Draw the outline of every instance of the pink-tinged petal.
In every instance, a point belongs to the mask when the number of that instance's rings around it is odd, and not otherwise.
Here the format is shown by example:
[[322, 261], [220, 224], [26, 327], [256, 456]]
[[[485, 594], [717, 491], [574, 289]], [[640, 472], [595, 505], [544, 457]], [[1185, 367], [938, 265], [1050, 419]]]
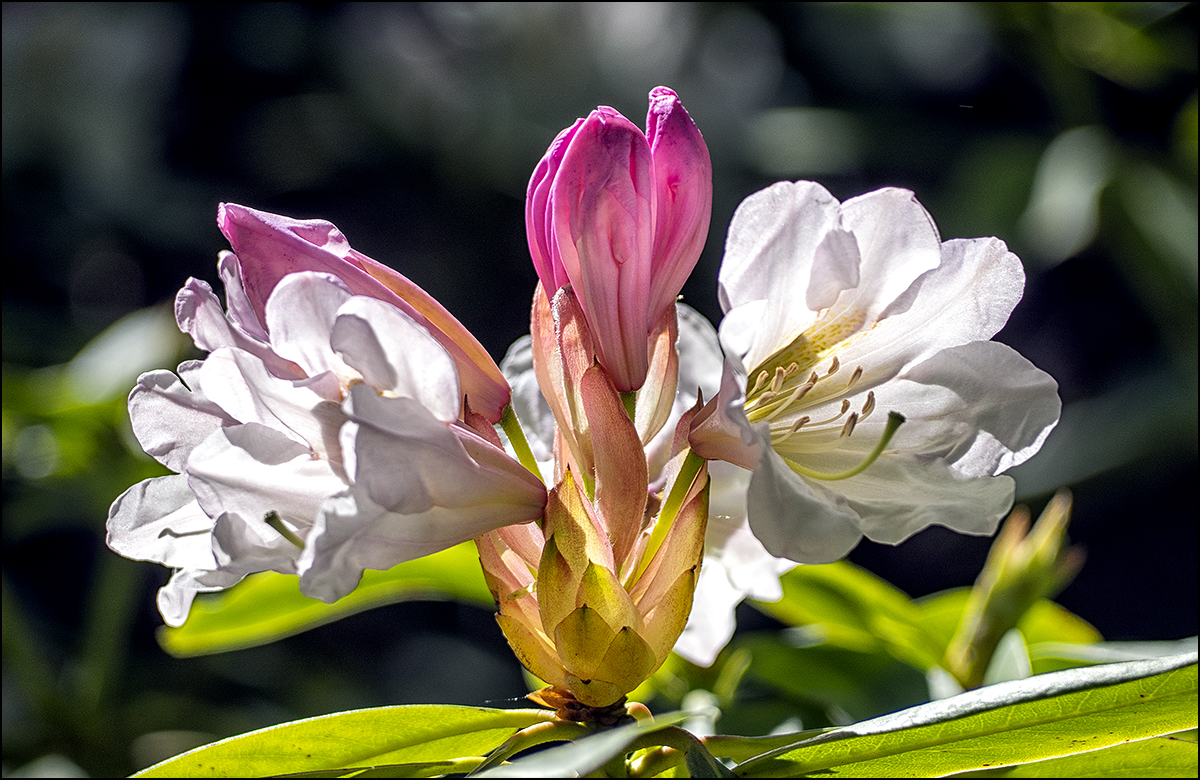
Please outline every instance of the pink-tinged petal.
[[550, 197], [557, 173], [570, 142], [583, 123], [584, 119], [578, 119], [572, 126], [559, 133], [535, 169], [528, 186], [525, 211], [527, 240], [536, 271], [547, 296], [552, 296], [560, 288], [568, 283], [553, 229], [553, 214], [549, 207]]
[[173, 475], [143, 481], [131, 487], [115, 500], [109, 512], [106, 541], [110, 549], [127, 558], [157, 562], [169, 567], [186, 568], [216, 568], [211, 542], [212, 519], [201, 510], [183, 475]]
[[253, 338], [264, 343], [270, 340], [264, 325], [259, 319], [245, 291], [245, 286], [241, 276], [241, 267], [236, 255], [229, 251], [221, 251], [218, 257], [218, 271], [225, 289], [228, 317], [231, 322]]
[[296, 378], [304, 375], [303, 370], [290, 361], [275, 354], [270, 345], [256, 339], [231, 324], [222, 310], [219, 302], [208, 283], [190, 277], [177, 295], [175, 303], [176, 319], [181, 330], [191, 336], [198, 349], [211, 352], [224, 347], [233, 347], [244, 350], [259, 357], [275, 375]]
[[376, 298], [399, 308], [428, 330], [451, 355], [457, 364], [464, 392], [471, 397], [472, 406], [490, 420], [498, 421], [509, 400], [509, 390], [498, 367], [474, 337], [434, 299], [402, 275], [351, 248], [344, 235], [330, 223], [322, 220], [296, 220], [231, 204], [221, 204], [217, 222], [235, 250], [240, 264], [247, 299], [257, 315], [263, 317], [266, 301], [280, 280], [288, 274], [303, 271], [316, 271], [332, 274], [341, 280], [353, 294]]
[[493, 423], [498, 422], [510, 399], [510, 390], [499, 368], [486, 350], [466, 328], [435, 299], [418, 286], [392, 269], [352, 249], [349, 257], [359, 263], [367, 273], [404, 301], [412, 310], [403, 306], [398, 307], [420, 324], [427, 327], [436, 340], [445, 348], [455, 361], [463, 391], [474, 409]]
[[712, 168], [708, 149], [698, 129], [673, 91], [665, 87], [656, 87], [650, 94], [646, 136], [651, 150], [655, 216], [652, 279], [649, 301], [650, 322], [656, 321], [667, 307], [672, 304], [697, 261], [707, 238], [712, 206]]
[[345, 482], [336, 475], [328, 462], [314, 459], [309, 449], [277, 430], [255, 423], [222, 428], [193, 451], [188, 463], [189, 484], [201, 507], [213, 518], [227, 512], [237, 514], [251, 522], [262, 521], [270, 512], [277, 512], [284, 521], [295, 527], [309, 527], [327, 497], [345, 488]]
[[423, 328], [397, 308], [370, 298], [356, 297], [349, 300], [338, 310], [331, 343], [347, 363], [362, 373], [365, 381], [377, 390], [412, 399], [444, 424], [459, 419], [461, 400], [458, 377], [454, 361], [443, 347]]
[[744, 400], [744, 391], [732, 369], [726, 365], [719, 391], [693, 419], [689, 442], [697, 455], [709, 460], [722, 460], [752, 471], [757, 467], [762, 457], [762, 444], [747, 419], [743, 408]]
[[585, 312], [598, 356], [621, 393], [640, 388], [647, 369], [646, 338], [649, 331], [649, 298], [653, 242], [651, 161], [650, 149], [642, 132], [618, 112], [604, 106], [592, 112], [574, 135], [555, 179], [550, 205], [563, 266]]
[[591, 434], [596, 480], [595, 504], [612, 546], [614, 560], [623, 565], [640, 533], [648, 495], [648, 477], [645, 458], [639, 436], [607, 374], [598, 366], [594, 366], [584, 373], [581, 384], [581, 395]]
[[266, 304], [265, 321], [270, 332], [271, 346], [276, 353], [300, 366], [309, 378], [330, 370], [345, 376], [347, 367], [330, 346], [330, 336], [338, 308], [352, 297], [346, 286], [337, 277], [324, 273], [302, 272], [285, 276], [276, 286]]
[[130, 394], [128, 404], [133, 431], [144, 451], [175, 472], [183, 472], [190, 452], [214, 431], [223, 426], [235, 424], [235, 420], [214, 403], [198, 392], [190, 390], [170, 371], [158, 370], [142, 374]]
[[854, 548], [863, 536], [858, 524], [859, 516], [842, 495], [819, 485], [813, 485], [799, 476], [764, 442], [764, 454], [751, 479], [747, 497], [747, 511], [751, 528], [768, 552], [775, 556], [803, 563], [828, 563], [842, 558]]

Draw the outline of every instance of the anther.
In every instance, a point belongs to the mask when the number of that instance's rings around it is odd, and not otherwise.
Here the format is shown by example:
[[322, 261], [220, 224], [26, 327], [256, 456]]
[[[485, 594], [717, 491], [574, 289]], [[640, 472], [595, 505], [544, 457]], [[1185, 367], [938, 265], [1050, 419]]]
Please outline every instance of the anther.
[[840, 366], [839, 358], [835, 355], [832, 359], [831, 363], [826, 376], [831, 376], [839, 370]]
[[861, 377], [863, 373], [863, 366], [858, 366], [854, 371], [852, 376], [847, 384], [847, 389], [853, 386]]
[[873, 391], [869, 391], [867, 398], [862, 409], [860, 419], [864, 419], [871, 414], [871, 413], [875, 408], [875, 397]]
[[771, 384], [771, 391], [778, 393], [786, 377], [786, 373], [784, 367], [776, 367], [774, 375]]
[[808, 416], [803, 416], [794, 422], [787, 431], [778, 438], [773, 440], [773, 444], [777, 445], [783, 443], [793, 435], [805, 424], [812, 419]]
[[842, 429], [840, 436], [843, 437], [847, 437], [851, 435], [859, 418], [859, 414], [856, 412], [850, 415]]
[[761, 370], [757, 377], [755, 384], [748, 394], [748, 395], [753, 396], [762, 388], [763, 384], [770, 374], [765, 370]]

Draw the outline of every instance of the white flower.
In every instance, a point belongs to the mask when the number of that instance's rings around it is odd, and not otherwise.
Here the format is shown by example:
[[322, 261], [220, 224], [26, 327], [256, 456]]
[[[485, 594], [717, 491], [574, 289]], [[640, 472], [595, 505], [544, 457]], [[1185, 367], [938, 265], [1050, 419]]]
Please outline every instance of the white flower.
[[[673, 650], [694, 664], [710, 665], [735, 632], [734, 608], [746, 597], [771, 601], [782, 597], [779, 575], [793, 567], [795, 562], [772, 557], [752, 534], [746, 522], [746, 492], [751, 473], [733, 464], [709, 462], [710, 504], [703, 562], [687, 624]], [[679, 358], [677, 391], [669, 418], [645, 449], [653, 492], [663, 488], [672, 439], [681, 416], [696, 405], [698, 390], [707, 398], [716, 394], [721, 382], [723, 361], [715, 330], [701, 314], [681, 303], [675, 305], [678, 319], [677, 347]], [[546, 481], [552, 485], [555, 418], [534, 376], [531, 338], [525, 335], [511, 346], [500, 366], [512, 389], [512, 402]]]
[[127, 557], [156, 561], [178, 570], [158, 597], [167, 624], [182, 625], [196, 592], [226, 588], [253, 571], [299, 573], [302, 592], [330, 602], [352, 591], [365, 568], [383, 569], [470, 539], [501, 526], [538, 519], [545, 501], [544, 486], [498, 447], [458, 421], [462, 397], [454, 360], [427, 331], [394, 305], [373, 298], [353, 295], [342, 281], [328, 273], [304, 272], [283, 277], [270, 294], [260, 323], [246, 299], [236, 258], [225, 252], [220, 265], [229, 300], [227, 315], [206, 283], [190, 279], [175, 302], [178, 322], [209, 357], [180, 365], [178, 378], [165, 370], [144, 374], [130, 395], [129, 408], [135, 434], [146, 451], [178, 474], [136, 484], [113, 503], [108, 522], [108, 545]]
[[720, 275], [720, 300], [726, 315], [719, 329], [728, 364], [719, 397], [699, 416], [691, 441], [701, 456], [723, 458], [754, 470], [747, 497], [750, 528], [772, 554], [807, 563], [831, 562], [848, 553], [862, 537], [895, 544], [932, 523], [973, 534], [989, 534], [1012, 503], [1013, 480], [995, 475], [1033, 456], [1057, 421], [1061, 407], [1055, 381], [1005, 345], [988, 341], [1004, 324], [1023, 292], [1024, 274], [1019, 260], [998, 238], [941, 241], [932, 219], [908, 190], [882, 189], [839, 204], [824, 188], [812, 182], [781, 183], [750, 196], [734, 214]]

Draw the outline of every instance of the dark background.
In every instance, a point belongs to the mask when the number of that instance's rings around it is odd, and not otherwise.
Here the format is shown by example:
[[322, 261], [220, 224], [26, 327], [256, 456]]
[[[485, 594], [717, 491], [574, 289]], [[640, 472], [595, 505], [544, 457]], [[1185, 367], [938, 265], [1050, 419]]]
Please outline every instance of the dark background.
[[[676, 89], [709, 143], [714, 166], [714, 210], [708, 246], [682, 294], [716, 323], [716, 276], [728, 220], [743, 197], [779, 179], [816, 178], [842, 200], [886, 184], [912, 188], [948, 238], [998, 235], [1026, 262], [1026, 297], [999, 337], [1057, 378], [1065, 407], [1062, 422], [1038, 457], [1015, 470], [1019, 498], [1038, 509], [1060, 485], [1076, 494], [1071, 538], [1086, 547], [1089, 561], [1059, 600], [1112, 639], [1172, 639], [1197, 633], [1197, 217], [1196, 7], [1181, 3], [791, 5], [787, 4], [549, 5], [490, 4], [246, 5], [5, 4], [3, 8], [3, 361], [4, 769], [127, 773], [188, 745], [284, 720], [359, 706], [420, 702], [476, 703], [524, 693], [518, 668], [487, 611], [435, 602], [387, 607], [263, 648], [208, 658], [175, 661], [156, 647], [153, 593], [169, 572], [120, 559], [103, 547], [103, 525], [110, 500], [136, 480], [162, 472], [131, 444], [122, 400], [139, 371], [173, 365], [191, 353], [171, 332], [169, 302], [189, 274], [216, 284], [216, 205], [224, 200], [300, 218], [328, 218], [363, 252], [409, 275], [459, 317], [497, 358], [525, 330], [534, 275], [524, 240], [523, 201], [527, 178], [555, 133], [598, 104], [610, 104], [641, 124], [649, 89], [663, 83]], [[895, 548], [865, 543], [850, 556], [914, 596], [971, 583], [991, 541], [932, 529]], [[742, 607], [742, 625], [765, 625], [750, 607]], [[116, 322], [106, 341], [80, 349]]]

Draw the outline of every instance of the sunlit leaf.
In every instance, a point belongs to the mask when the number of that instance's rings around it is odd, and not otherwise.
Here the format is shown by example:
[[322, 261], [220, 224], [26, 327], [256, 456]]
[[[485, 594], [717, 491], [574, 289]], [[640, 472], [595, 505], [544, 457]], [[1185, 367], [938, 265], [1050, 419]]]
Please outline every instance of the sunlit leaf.
[[410, 705], [357, 710], [292, 722], [241, 735], [192, 750], [137, 773], [135, 777], [255, 777], [346, 768], [436, 762], [483, 755], [504, 742], [519, 729], [554, 718], [552, 711], [531, 709], [501, 710], [445, 705]]
[[1197, 776], [1198, 767], [1196, 743], [1171, 737], [1160, 737], [1115, 745], [1105, 749], [993, 770], [980, 770], [951, 775], [953, 777], [1023, 777], [1027, 778], [1048, 777], [1080, 778], [1093, 777], [1115, 778], [1120, 777], [1140, 778]]
[[839, 774], [862, 777], [929, 776], [1032, 762], [1099, 749], [1195, 727], [1197, 719], [1196, 653], [1182, 656], [1062, 671], [991, 686], [835, 730], [741, 763], [736, 770], [740, 777], [784, 777], [836, 769]]
[[162, 627], [157, 637], [165, 650], [178, 658], [230, 651], [269, 643], [368, 609], [405, 600], [449, 598], [491, 606], [493, 601], [484, 581], [473, 544], [465, 543], [438, 553], [401, 564], [386, 571], [366, 570], [358, 589], [332, 605], [300, 594], [297, 576], [269, 572], [252, 575], [230, 590], [215, 595], [198, 597], [185, 624], [180, 628]]

